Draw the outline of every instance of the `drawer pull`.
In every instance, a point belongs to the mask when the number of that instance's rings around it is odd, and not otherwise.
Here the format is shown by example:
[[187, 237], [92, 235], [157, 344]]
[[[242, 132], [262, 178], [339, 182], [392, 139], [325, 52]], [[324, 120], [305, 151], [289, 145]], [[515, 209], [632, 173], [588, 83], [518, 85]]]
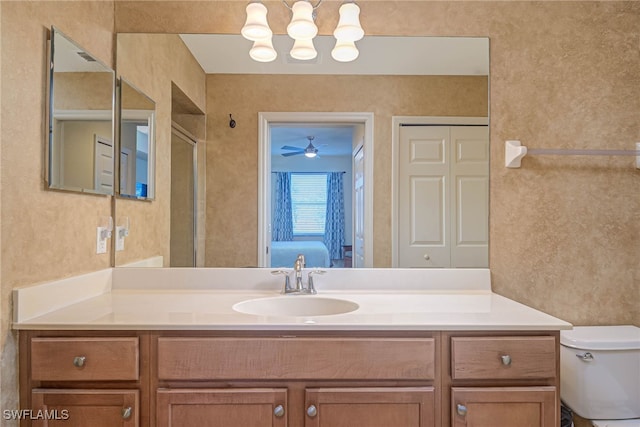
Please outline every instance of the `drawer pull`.
[[274, 415], [279, 418], [283, 417], [285, 413], [284, 407], [281, 405], [279, 405], [274, 408]]
[[511, 357], [508, 355], [502, 355], [501, 358], [502, 364], [506, 366], [509, 366], [511, 363]]
[[594, 356], [589, 352], [586, 352], [582, 354], [576, 354], [576, 358], [577, 357], [583, 361], [588, 362], [594, 360]]
[[86, 357], [84, 356], [75, 356], [73, 360], [73, 365], [79, 368], [83, 367], [85, 363], [86, 359]]
[[458, 415], [465, 417], [467, 413], [467, 408], [466, 406], [461, 404], [457, 404], [457, 411]]
[[310, 405], [307, 409], [307, 415], [312, 418], [316, 416], [318, 412], [316, 406], [314, 405]]
[[130, 418], [132, 414], [132, 407], [127, 407], [122, 409], [122, 418], [126, 420]]

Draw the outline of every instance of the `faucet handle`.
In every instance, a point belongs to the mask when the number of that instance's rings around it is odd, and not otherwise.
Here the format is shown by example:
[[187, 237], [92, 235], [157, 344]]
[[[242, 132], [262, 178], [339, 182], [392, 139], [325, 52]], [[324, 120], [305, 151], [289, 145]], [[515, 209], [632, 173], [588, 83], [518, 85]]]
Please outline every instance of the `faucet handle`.
[[321, 275], [326, 273], [326, 270], [315, 269], [315, 270], [310, 271], [308, 274], [308, 289], [309, 293], [313, 294], [317, 294], [317, 292], [314, 286], [313, 277], [313, 275]]
[[290, 292], [292, 289], [290, 284], [290, 280], [289, 271], [285, 270], [275, 270], [271, 271], [272, 276], [273, 275], [284, 275], [285, 277], [285, 283], [284, 292]]

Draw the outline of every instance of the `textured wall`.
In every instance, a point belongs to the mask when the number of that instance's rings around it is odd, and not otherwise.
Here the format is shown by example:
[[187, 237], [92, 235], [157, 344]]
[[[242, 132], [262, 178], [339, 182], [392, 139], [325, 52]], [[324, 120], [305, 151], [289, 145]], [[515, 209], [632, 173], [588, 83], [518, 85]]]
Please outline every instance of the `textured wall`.
[[112, 1], [54, 2], [1, 2], [1, 91], [2, 95], [1, 128], [1, 161], [2, 197], [0, 300], [0, 345], [2, 352], [0, 375], [0, 406], [4, 409], [18, 409], [15, 334], [10, 331], [11, 309], [11, 291], [13, 287], [99, 270], [110, 266], [110, 253], [96, 255], [96, 227], [101, 216], [109, 216], [111, 211], [110, 197], [49, 191], [44, 189], [44, 120], [46, 55], [45, 44], [48, 28], [54, 25], [106, 64], [112, 65], [114, 13], [114, 5]]
[[[257, 210], [258, 112], [297, 111], [330, 112], [374, 112], [374, 205], [384, 207], [374, 211], [374, 266], [390, 266], [391, 249], [390, 212], [391, 198], [391, 166], [390, 143], [392, 115], [460, 116], [487, 117], [487, 77], [419, 76], [333, 76], [311, 75], [207, 75], [208, 131], [207, 172], [207, 224], [206, 265], [220, 267], [257, 265]], [[233, 112], [238, 127], [231, 129], [227, 124], [229, 112]]]
[[[634, 141], [640, 141], [640, 2], [501, 2], [361, 1], [361, 22], [367, 34], [463, 36], [489, 36], [491, 55], [490, 100], [491, 125], [490, 263], [495, 291], [577, 324], [640, 323], [640, 198], [636, 195], [640, 178], [631, 158], [611, 158], [527, 157], [521, 170], [504, 169], [504, 140], [519, 139], [531, 147], [632, 149]], [[161, 7], [147, 8], [144, 2], [116, 1], [117, 31], [237, 33], [244, 23], [244, 2], [163, 2]], [[321, 34], [332, 34], [340, 2], [322, 2], [317, 21]], [[270, 24], [276, 33], [284, 33], [290, 14], [279, 1], [267, 2]], [[390, 207], [387, 200], [376, 201], [373, 209], [384, 217], [374, 222], [374, 232], [386, 234], [390, 229]], [[390, 157], [391, 144], [376, 140], [376, 168], [381, 165], [377, 158]], [[390, 187], [390, 176], [376, 174], [376, 188]], [[253, 166], [253, 160], [235, 160], [238, 166]], [[391, 255], [375, 253], [377, 265]], [[254, 209], [240, 203], [238, 209]], [[246, 220], [246, 226], [254, 227], [253, 221]]]
[[130, 232], [125, 242], [125, 250], [116, 252], [115, 265], [121, 265], [159, 255], [164, 257], [165, 267], [170, 264], [170, 214], [172, 83], [179, 87], [184, 94], [201, 110], [205, 111], [205, 75], [202, 69], [177, 35], [169, 34], [117, 34], [117, 75], [122, 77], [138, 88], [156, 102], [156, 199], [152, 202], [121, 199], [116, 200], [116, 218], [128, 217], [130, 221]]

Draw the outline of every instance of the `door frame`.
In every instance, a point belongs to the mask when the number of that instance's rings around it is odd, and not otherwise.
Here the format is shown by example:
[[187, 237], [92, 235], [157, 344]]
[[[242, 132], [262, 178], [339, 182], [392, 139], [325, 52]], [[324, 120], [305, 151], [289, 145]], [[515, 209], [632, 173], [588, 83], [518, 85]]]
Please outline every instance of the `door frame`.
[[257, 257], [259, 267], [269, 267], [268, 262], [271, 256], [265, 252], [271, 240], [271, 162], [271, 141], [270, 128], [272, 124], [285, 123], [348, 123], [363, 124], [365, 129], [364, 136], [365, 199], [364, 218], [365, 239], [364, 252], [365, 267], [373, 268], [373, 181], [374, 149], [373, 142], [374, 114], [365, 112], [258, 112], [258, 238]]
[[392, 148], [391, 193], [392, 198], [391, 229], [392, 268], [398, 268], [398, 211], [399, 207], [398, 202], [399, 194], [398, 196], [399, 151], [400, 126], [405, 124], [424, 125], [458, 126], [463, 125], [484, 125], [489, 126], [489, 117], [468, 117], [446, 116], [392, 116]]

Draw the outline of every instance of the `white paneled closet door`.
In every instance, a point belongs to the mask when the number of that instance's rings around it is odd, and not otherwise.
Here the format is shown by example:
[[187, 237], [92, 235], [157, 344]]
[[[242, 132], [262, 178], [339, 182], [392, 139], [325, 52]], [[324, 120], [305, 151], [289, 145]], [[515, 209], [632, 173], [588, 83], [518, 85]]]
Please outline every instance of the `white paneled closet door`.
[[488, 126], [464, 126], [406, 125], [400, 127], [399, 142], [398, 183], [397, 193], [398, 197], [398, 267], [410, 268], [488, 267], [488, 177], [489, 173], [488, 158]]

